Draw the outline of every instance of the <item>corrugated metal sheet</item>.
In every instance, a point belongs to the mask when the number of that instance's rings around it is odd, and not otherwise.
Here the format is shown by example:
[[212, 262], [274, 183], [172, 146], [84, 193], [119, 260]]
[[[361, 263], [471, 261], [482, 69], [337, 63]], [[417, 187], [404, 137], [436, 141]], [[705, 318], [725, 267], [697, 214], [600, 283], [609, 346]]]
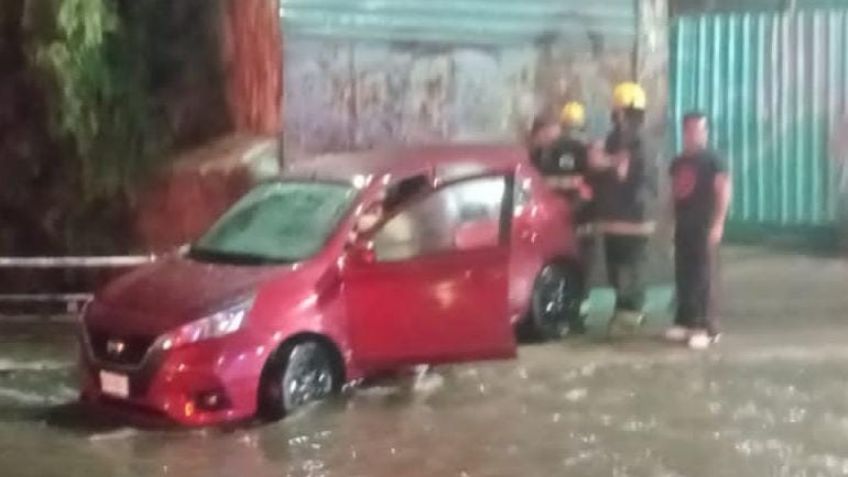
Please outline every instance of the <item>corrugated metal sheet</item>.
[[703, 13], [726, 13], [731, 12], [760, 13], [768, 13], [787, 12], [793, 9], [804, 9], [845, 8], [845, 0], [670, 0], [671, 14], [676, 15]]
[[481, 44], [509, 44], [534, 41], [544, 37], [574, 37], [589, 33], [620, 44], [631, 42], [636, 32], [635, 0], [609, 0], [587, 3], [580, 0], [307, 0], [280, 0], [280, 6], [286, 34], [312, 37], [448, 43]]
[[[832, 151], [838, 148], [838, 139], [848, 133], [844, 119], [848, 106], [848, 15], [845, 10], [800, 10], [793, 13], [744, 13], [679, 17], [673, 23], [672, 66], [672, 114], [677, 122], [687, 110], [696, 109], [709, 113], [712, 123], [715, 147], [728, 155], [736, 193], [731, 215], [734, 221], [753, 225], [830, 226], [835, 222], [839, 170], [845, 170]], [[677, 127], [675, 145], [679, 148], [681, 140]]]

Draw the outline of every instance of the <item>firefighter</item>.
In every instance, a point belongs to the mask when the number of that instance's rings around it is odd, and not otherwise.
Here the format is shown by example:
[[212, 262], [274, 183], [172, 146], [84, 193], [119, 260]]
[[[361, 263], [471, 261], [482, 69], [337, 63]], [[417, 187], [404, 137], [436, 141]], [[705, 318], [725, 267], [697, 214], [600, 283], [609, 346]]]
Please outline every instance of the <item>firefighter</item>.
[[644, 271], [648, 239], [653, 232], [654, 224], [648, 220], [646, 212], [647, 192], [645, 154], [642, 134], [645, 118], [646, 94], [638, 84], [628, 82], [618, 85], [613, 92], [612, 119], [613, 127], [604, 144], [594, 146], [591, 155], [591, 164], [595, 174], [597, 227], [603, 238], [608, 278], [616, 293], [615, 314], [610, 322], [609, 331], [611, 335], [635, 332], [644, 322], [645, 283]]
[[569, 317], [569, 334], [585, 334], [585, 320], [588, 310], [589, 273], [592, 261], [593, 245], [590, 228], [592, 191], [588, 174], [588, 147], [583, 135], [586, 117], [584, 106], [578, 102], [568, 102], [560, 111], [558, 125], [554, 126], [551, 120], [550, 133], [558, 127], [559, 135], [554, 141], [545, 142], [544, 147], [537, 149], [534, 155], [534, 163], [540, 172], [544, 176], [549, 187], [565, 198], [571, 206], [575, 220], [575, 229], [578, 235], [580, 258], [580, 292], [582, 299], [581, 314]]

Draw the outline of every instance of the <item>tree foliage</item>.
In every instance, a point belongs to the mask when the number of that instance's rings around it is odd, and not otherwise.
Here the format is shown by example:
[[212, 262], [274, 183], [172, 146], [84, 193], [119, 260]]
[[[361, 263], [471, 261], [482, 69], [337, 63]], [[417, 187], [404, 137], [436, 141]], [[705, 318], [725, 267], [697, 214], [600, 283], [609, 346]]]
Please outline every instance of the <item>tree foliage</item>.
[[161, 132], [157, 131], [157, 119], [149, 91], [147, 70], [144, 60], [144, 28], [126, 20], [119, 12], [120, 4], [114, 0], [54, 0], [51, 26], [36, 38], [32, 50], [35, 64], [46, 73], [51, 94], [51, 125], [56, 135], [72, 142], [78, 169], [80, 197], [86, 202], [127, 193], [153, 168], [163, 145]]
[[179, 150], [195, 147], [229, 130], [230, 123], [221, 68], [219, 0], [0, 0], [0, 209], [0, 254], [61, 253], [88, 254], [126, 252], [137, 245], [133, 221], [150, 174], [160, 171]]

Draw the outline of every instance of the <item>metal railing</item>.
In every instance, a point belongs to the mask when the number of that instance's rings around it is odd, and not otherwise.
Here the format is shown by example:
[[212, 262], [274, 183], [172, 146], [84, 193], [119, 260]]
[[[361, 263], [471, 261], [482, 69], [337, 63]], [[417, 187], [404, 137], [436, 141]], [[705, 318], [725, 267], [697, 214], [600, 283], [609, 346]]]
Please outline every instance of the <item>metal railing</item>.
[[[14, 270], [53, 269], [57, 270], [78, 269], [110, 269], [131, 268], [151, 263], [156, 260], [156, 255], [137, 255], [133, 256], [65, 257], [0, 257], [0, 270]], [[0, 304], [65, 304], [65, 310], [69, 313], [76, 313], [94, 296], [89, 290], [69, 293], [0, 293]]]
[[68, 268], [120, 268], [137, 266], [146, 264], [155, 261], [156, 255], [147, 255], [145, 256], [112, 256], [90, 257], [0, 257], [0, 268], [16, 268], [20, 269], [39, 268], [51, 268], [55, 269]]

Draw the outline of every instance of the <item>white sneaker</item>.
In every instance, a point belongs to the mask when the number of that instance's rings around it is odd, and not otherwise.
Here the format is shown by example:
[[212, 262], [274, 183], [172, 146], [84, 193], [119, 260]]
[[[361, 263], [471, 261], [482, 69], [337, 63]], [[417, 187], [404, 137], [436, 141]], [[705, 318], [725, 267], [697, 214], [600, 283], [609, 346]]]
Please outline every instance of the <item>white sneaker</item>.
[[708, 333], [699, 331], [689, 336], [688, 343], [688, 348], [695, 350], [706, 350], [714, 343], [714, 339]]
[[685, 342], [689, 337], [690, 330], [684, 327], [680, 326], [674, 326], [667, 329], [664, 334], [664, 338], [669, 341], [679, 343]]

